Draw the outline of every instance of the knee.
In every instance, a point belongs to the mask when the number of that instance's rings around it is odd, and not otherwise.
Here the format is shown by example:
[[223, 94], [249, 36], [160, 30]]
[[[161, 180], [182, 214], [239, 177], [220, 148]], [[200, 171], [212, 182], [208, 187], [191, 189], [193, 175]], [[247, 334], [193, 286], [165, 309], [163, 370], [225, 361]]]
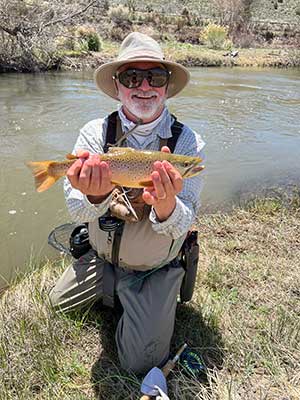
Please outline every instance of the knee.
[[145, 361], [140, 353], [140, 356], [135, 358], [135, 360], [132, 356], [128, 356], [128, 354], [125, 354], [121, 357], [119, 357], [121, 368], [130, 373], [133, 373], [137, 375], [144, 375], [148, 373], [153, 367], [163, 365], [163, 360], [165, 359], [161, 358], [161, 362], [157, 363], [155, 363], [150, 359]]
[[55, 290], [55, 287], [53, 287], [49, 293], [48, 295], [49, 301], [51, 305], [54, 309], [59, 309], [61, 305], [62, 301], [61, 295], [59, 291]]
[[166, 361], [169, 355], [169, 341], [165, 341], [162, 337], [152, 337], [146, 342], [135, 343], [127, 344], [123, 343], [123, 346], [120, 346], [118, 350], [119, 358], [121, 366], [124, 370], [137, 374], [143, 374], [147, 373], [150, 369], [154, 367], [163, 365]]

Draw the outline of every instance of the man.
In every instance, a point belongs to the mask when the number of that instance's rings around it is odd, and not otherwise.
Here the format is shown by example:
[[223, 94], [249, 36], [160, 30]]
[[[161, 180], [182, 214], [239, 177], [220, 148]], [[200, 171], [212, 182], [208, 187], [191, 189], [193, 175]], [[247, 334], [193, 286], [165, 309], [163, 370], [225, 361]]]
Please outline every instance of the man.
[[[111, 97], [122, 102], [118, 112], [103, 119], [94, 120], [85, 125], [81, 131], [73, 151], [81, 157], [69, 169], [65, 183], [65, 193], [67, 205], [72, 217], [79, 222], [88, 222], [90, 242], [92, 249], [66, 270], [51, 292], [51, 298], [53, 305], [67, 311], [99, 299], [110, 300], [117, 294], [124, 310], [116, 331], [116, 342], [121, 365], [124, 369], [138, 373], [144, 373], [154, 366], [159, 366], [168, 360], [171, 337], [173, 333], [177, 299], [184, 274], [184, 270], [176, 257], [199, 209], [199, 198], [203, 180], [199, 175], [184, 181], [177, 170], [168, 161], [156, 162], [152, 174], [153, 187], [143, 189], [136, 204], [145, 206], [145, 211], [139, 222], [121, 224], [109, 216], [108, 212], [115, 186], [110, 181], [111, 174], [108, 164], [95, 155], [104, 151], [112, 135], [116, 135], [116, 118], [119, 123], [124, 138], [122, 146], [144, 149], [170, 151], [166, 144], [175, 137], [174, 121], [165, 104], [166, 99], [180, 92], [188, 84], [189, 72], [183, 66], [165, 60], [158, 43], [148, 36], [135, 32], [127, 36], [121, 46], [118, 60], [102, 65], [96, 70], [95, 77], [98, 88]], [[200, 137], [186, 126], [179, 124], [181, 128], [175, 147], [175, 153], [201, 157], [204, 144]]]

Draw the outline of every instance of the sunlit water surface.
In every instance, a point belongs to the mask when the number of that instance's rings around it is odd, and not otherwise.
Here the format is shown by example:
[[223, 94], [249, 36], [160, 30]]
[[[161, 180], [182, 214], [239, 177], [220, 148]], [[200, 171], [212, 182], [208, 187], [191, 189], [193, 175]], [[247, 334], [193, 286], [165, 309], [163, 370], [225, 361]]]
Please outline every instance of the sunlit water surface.
[[[205, 188], [202, 196], [203, 212], [223, 210], [239, 202], [241, 198], [275, 185], [287, 186], [299, 182], [300, 136], [300, 70], [199, 69], [191, 69], [192, 78], [189, 87], [181, 94], [169, 102], [170, 110], [202, 136], [206, 143], [206, 157]], [[28, 160], [61, 159], [72, 149], [80, 128], [90, 120], [109, 113], [117, 107], [117, 103], [97, 91], [90, 72], [50, 73], [38, 75], [12, 74], [0, 74], [0, 177], [1, 197], [0, 214], [1, 218], [0, 241], [1, 260], [0, 269], [0, 287], [9, 282], [18, 270], [24, 270], [31, 255], [35, 257], [51, 256], [55, 254], [47, 244], [48, 233], [55, 227], [70, 220], [65, 207], [61, 181], [50, 190], [41, 194], [35, 193], [31, 174], [23, 163]]]

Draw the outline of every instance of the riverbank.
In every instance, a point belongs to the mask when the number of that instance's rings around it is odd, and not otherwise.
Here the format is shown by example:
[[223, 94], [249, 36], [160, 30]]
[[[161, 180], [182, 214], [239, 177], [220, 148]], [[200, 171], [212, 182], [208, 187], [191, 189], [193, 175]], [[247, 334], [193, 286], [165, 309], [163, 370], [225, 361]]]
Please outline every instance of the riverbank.
[[[168, 379], [171, 399], [183, 400], [199, 398], [205, 400], [281, 398], [297, 399], [300, 388], [300, 292], [299, 264], [300, 254], [300, 199], [299, 194], [284, 202], [278, 199], [255, 200], [246, 207], [237, 209], [229, 214], [207, 215], [201, 217], [198, 227], [200, 236], [200, 256], [198, 280], [193, 301], [187, 305], [179, 305], [176, 323], [176, 333], [172, 343], [173, 351], [186, 341], [201, 354], [208, 368], [208, 380], [201, 383], [184, 375], [179, 367]], [[2, 296], [0, 304], [0, 384], [2, 398], [45, 399], [138, 399], [141, 380], [132, 375], [126, 374], [119, 368], [113, 336], [116, 320], [109, 310], [92, 309], [89, 313], [79, 313], [68, 316], [54, 314], [49, 305], [47, 294], [50, 288], [66, 266], [67, 260], [63, 259], [55, 262], [47, 262], [21, 280]]]
[[[229, 52], [222, 50], [213, 50], [201, 45], [186, 44], [173, 41], [161, 43], [167, 59], [180, 63], [187, 67], [232, 67], [236, 66], [241, 67], [272, 67], [281, 68], [300, 67], [300, 49], [294, 48], [261, 48], [235, 49]], [[118, 55], [119, 43], [107, 41], [103, 41], [102, 52], [85, 52], [67, 51], [62, 54], [61, 65], [62, 69], [80, 70], [88, 68], [95, 68], [101, 64], [111, 61]]]

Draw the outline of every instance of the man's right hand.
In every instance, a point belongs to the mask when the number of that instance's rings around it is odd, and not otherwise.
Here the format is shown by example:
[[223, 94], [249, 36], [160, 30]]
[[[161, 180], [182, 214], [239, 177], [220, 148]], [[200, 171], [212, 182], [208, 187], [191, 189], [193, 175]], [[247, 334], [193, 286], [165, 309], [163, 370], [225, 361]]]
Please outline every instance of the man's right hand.
[[90, 202], [94, 204], [100, 204], [111, 192], [115, 186], [111, 182], [111, 172], [107, 163], [103, 161], [101, 161], [99, 155], [91, 155], [88, 151], [80, 150], [76, 153], [79, 158], [69, 169], [67, 173], [67, 176], [73, 188], [77, 189], [87, 196]]

